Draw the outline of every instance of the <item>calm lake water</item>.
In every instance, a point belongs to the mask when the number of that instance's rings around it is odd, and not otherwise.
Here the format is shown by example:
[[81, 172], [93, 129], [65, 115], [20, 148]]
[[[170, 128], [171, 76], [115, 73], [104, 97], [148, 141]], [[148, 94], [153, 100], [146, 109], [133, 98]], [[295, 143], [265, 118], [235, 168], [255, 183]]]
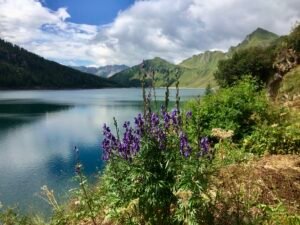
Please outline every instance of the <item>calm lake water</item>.
[[[142, 110], [141, 89], [102, 89], [98, 90], [39, 91], [0, 91], [0, 201], [4, 205], [14, 206], [18, 205], [22, 211], [34, 211], [38, 210], [48, 215], [50, 209], [46, 202], [39, 197], [40, 189], [44, 184], [52, 189], [61, 201], [65, 200], [69, 190], [78, 185], [74, 180], [76, 159], [74, 149], [76, 145], [79, 149], [80, 160], [84, 167], [84, 172], [92, 181], [105, 164], [101, 159], [102, 127], [104, 123], [112, 124], [115, 116], [121, 125], [126, 120], [130, 120]], [[203, 89], [180, 89], [181, 101], [203, 94]], [[164, 95], [164, 89], [157, 89], [157, 98], [162, 100]], [[171, 99], [175, 97], [175, 90], [171, 90]]]

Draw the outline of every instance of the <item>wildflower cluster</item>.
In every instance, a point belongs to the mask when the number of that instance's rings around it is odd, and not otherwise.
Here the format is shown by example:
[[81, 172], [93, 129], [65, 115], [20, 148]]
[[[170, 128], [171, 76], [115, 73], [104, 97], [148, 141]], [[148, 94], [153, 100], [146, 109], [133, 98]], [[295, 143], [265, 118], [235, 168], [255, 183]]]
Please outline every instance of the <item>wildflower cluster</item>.
[[105, 138], [104, 139], [102, 143], [103, 153], [103, 158], [104, 160], [108, 160], [112, 155], [116, 154], [123, 158], [127, 160], [131, 160], [133, 156], [137, 154], [139, 152], [140, 148], [141, 133], [141, 129], [137, 128], [137, 129], [132, 128], [129, 121], [126, 121], [123, 126], [125, 130], [122, 141], [120, 140], [113, 135], [109, 127], [104, 124], [103, 129], [103, 134]]
[[[192, 148], [187, 137], [182, 128], [182, 120], [181, 115], [178, 109], [174, 109], [169, 113], [163, 106], [161, 108], [160, 114], [149, 111], [145, 116], [141, 114], [134, 118], [134, 126], [131, 126], [129, 121], [124, 123], [123, 128], [125, 129], [122, 140], [120, 140], [113, 134], [108, 126], [104, 123], [103, 131], [104, 139], [102, 143], [103, 153], [103, 160], [109, 160], [113, 154], [130, 161], [139, 151], [141, 147], [141, 143], [142, 139], [147, 137], [156, 143], [159, 150], [166, 150], [169, 135], [173, 135], [178, 136], [180, 153], [185, 157], [189, 157], [192, 151]], [[186, 120], [189, 120], [192, 116], [192, 112], [186, 112]], [[208, 145], [201, 149], [203, 149], [204, 154], [208, 152]]]

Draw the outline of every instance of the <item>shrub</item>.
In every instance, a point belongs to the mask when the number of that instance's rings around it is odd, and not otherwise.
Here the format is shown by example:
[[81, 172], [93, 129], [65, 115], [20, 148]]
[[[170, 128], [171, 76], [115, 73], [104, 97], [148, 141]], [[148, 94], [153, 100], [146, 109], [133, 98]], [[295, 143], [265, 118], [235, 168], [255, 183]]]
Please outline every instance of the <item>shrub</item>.
[[231, 58], [225, 60], [221, 60], [218, 65], [218, 69], [214, 76], [218, 83], [221, 87], [232, 86], [236, 82], [240, 80], [246, 74], [250, 75], [256, 79], [266, 84], [270, 77], [274, 74], [275, 70], [273, 68], [274, 54], [272, 53], [272, 49], [268, 49], [260, 47], [251, 48], [242, 50], [235, 52]]
[[193, 115], [189, 128], [191, 135], [202, 136], [210, 136], [213, 128], [220, 128], [226, 130], [232, 130], [234, 134], [233, 140], [240, 140], [245, 136], [253, 131], [258, 123], [269, 118], [268, 112], [270, 107], [265, 94], [263, 91], [258, 91], [258, 86], [255, 81], [250, 77], [246, 77], [244, 80], [240, 81], [233, 87], [218, 90], [215, 94], [206, 96], [201, 99], [191, 101], [187, 106], [192, 109]]
[[9, 208], [1, 209], [0, 207], [0, 224], [9, 225], [40, 225], [44, 223], [37, 217], [32, 217], [24, 215], [23, 215], [20, 213], [18, 208]]
[[298, 22], [293, 29], [290, 35], [288, 36], [287, 41], [287, 47], [290, 48], [294, 49], [295, 51], [299, 53], [300, 51], [300, 25]]
[[299, 128], [296, 124], [292, 124], [288, 121], [284, 122], [275, 123], [272, 125], [262, 124], [257, 127], [252, 134], [247, 137], [243, 140], [243, 146], [242, 146], [245, 151], [250, 152], [261, 155], [265, 153], [276, 154], [298, 154], [300, 151], [300, 133]]

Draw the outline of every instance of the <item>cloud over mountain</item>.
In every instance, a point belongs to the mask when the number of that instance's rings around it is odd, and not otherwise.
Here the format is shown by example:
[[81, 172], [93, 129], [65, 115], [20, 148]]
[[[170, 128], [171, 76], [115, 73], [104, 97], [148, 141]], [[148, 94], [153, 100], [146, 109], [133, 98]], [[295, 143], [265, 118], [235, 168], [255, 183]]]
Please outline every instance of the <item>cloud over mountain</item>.
[[98, 26], [83, 24], [77, 24], [69, 22], [70, 15], [66, 7], [53, 11], [47, 8], [38, 0], [0, 0], [0, 37], [21, 45], [27, 49], [48, 58], [67, 64], [94, 64], [98, 65], [115, 64], [123, 64], [132, 65], [138, 63], [144, 58], [151, 58], [159, 56], [173, 62], [177, 62], [194, 54], [210, 49], [216, 49], [227, 50], [231, 45], [235, 45], [247, 35], [258, 27], [262, 27], [278, 34], [285, 34], [289, 32], [291, 27], [295, 22], [300, 20], [300, 2], [296, 0], [288, 0], [284, 1], [278, 0], [254, 0], [250, 2], [246, 0], [159, 0], [137, 1], [129, 8], [120, 12], [112, 23]]

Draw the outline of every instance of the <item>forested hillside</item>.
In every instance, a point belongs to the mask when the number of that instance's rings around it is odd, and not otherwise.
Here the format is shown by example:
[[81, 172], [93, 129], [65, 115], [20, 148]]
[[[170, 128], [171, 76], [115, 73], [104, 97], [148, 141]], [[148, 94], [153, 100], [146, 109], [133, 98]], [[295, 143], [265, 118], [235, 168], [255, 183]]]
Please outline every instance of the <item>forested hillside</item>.
[[92, 75], [88, 75], [79, 71], [75, 70], [52, 61], [47, 60], [20, 47], [0, 39], [0, 89], [58, 89], [81, 88], [94, 88], [113, 87], [117, 86], [114, 82], [109, 80]]

